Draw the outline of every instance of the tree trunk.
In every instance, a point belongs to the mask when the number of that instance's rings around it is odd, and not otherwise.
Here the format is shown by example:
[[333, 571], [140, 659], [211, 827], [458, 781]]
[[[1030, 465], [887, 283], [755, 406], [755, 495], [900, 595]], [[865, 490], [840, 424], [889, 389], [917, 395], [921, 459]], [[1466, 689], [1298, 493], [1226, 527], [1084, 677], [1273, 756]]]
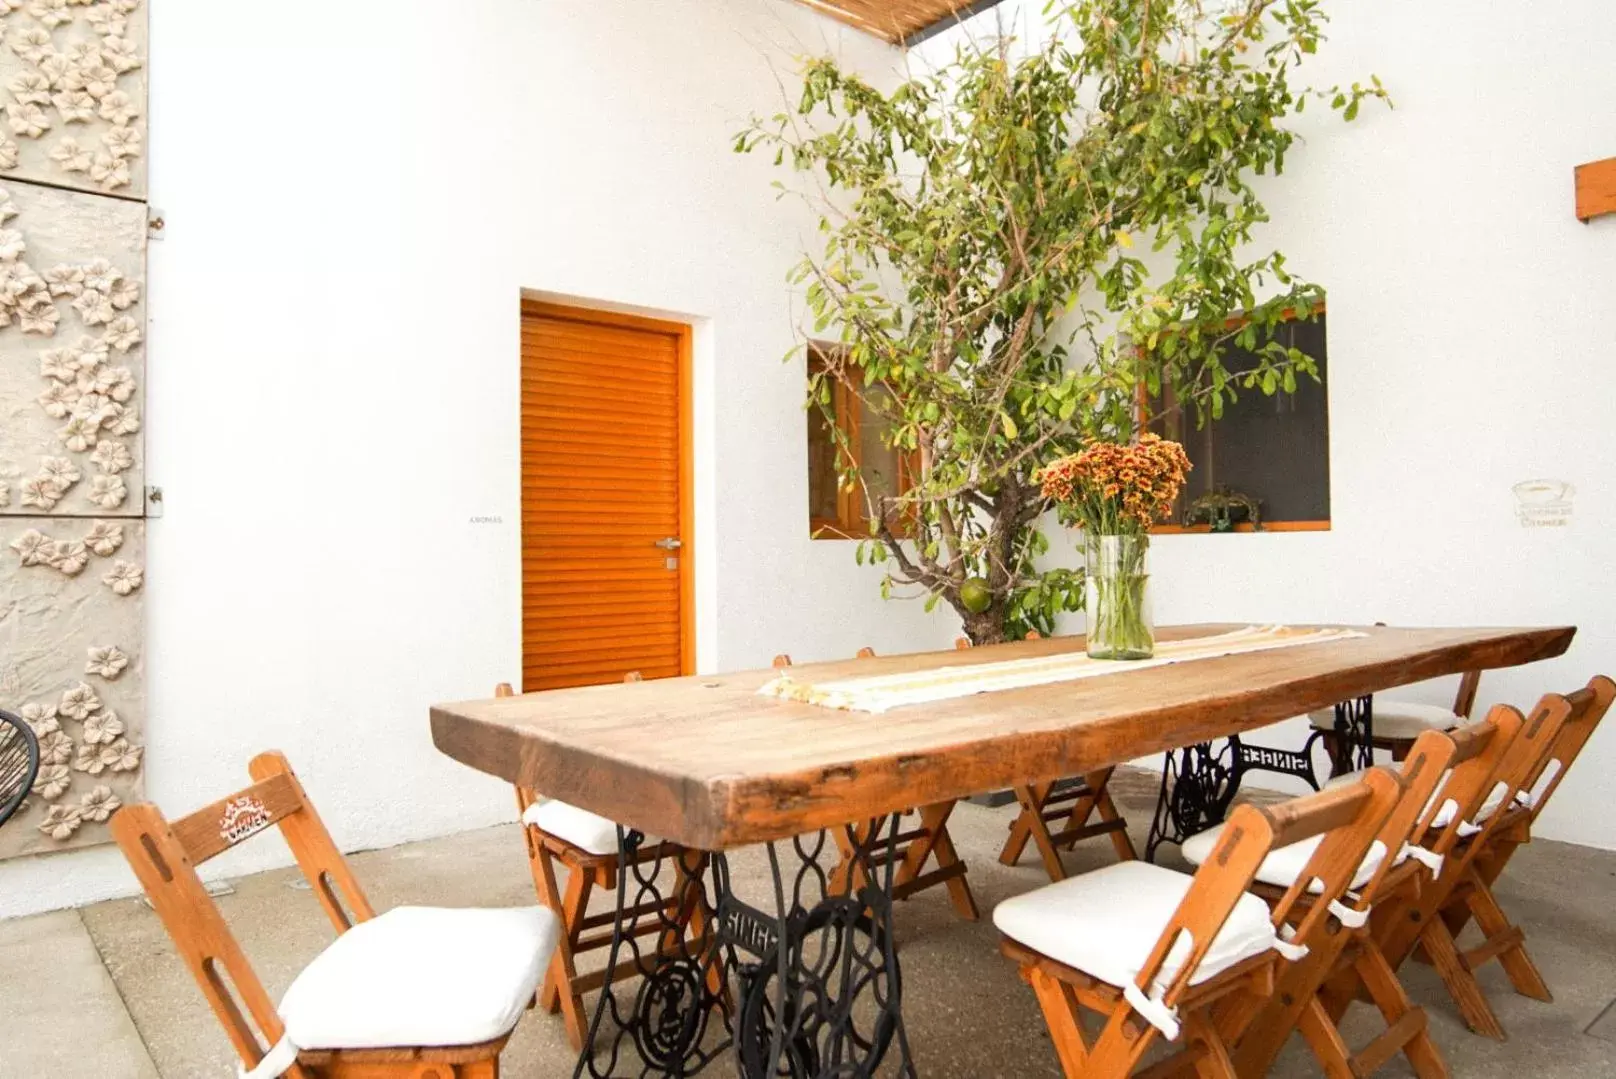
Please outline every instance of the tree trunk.
[[985, 611], [975, 614], [967, 613], [962, 615], [962, 624], [966, 635], [975, 646], [1005, 642], [1007, 638], [1005, 633], [1003, 604], [995, 603]]

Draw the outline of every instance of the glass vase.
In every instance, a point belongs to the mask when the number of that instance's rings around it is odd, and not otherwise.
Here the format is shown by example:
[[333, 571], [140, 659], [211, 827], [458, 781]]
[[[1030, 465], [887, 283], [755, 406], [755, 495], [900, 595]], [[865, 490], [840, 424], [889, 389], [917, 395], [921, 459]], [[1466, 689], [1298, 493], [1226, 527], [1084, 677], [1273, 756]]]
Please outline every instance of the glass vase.
[[1147, 561], [1149, 538], [1146, 534], [1088, 535], [1085, 540], [1086, 580], [1087, 654], [1096, 659], [1121, 660], [1147, 659], [1154, 655], [1154, 641]]

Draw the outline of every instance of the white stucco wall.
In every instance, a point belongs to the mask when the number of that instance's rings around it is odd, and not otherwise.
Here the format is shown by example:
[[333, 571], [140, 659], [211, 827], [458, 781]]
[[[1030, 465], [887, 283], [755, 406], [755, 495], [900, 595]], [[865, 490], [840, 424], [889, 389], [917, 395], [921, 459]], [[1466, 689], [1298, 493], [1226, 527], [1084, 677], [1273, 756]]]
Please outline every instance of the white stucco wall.
[[[699, 662], [704, 670], [762, 665], [781, 650], [806, 659], [947, 644], [952, 628], [910, 606], [883, 605], [872, 574], [856, 571], [849, 545], [808, 540], [802, 373], [782, 363], [794, 320], [783, 277], [804, 239], [770, 188], [771, 160], [732, 154], [731, 139], [749, 114], [777, 112], [793, 55], [830, 49], [872, 74], [892, 68], [891, 49], [785, 0], [472, 0], [457, 4], [290, 0], [273, 11], [206, 0], [163, 0], [152, 13], [151, 190], [169, 225], [150, 253], [151, 369], [148, 433], [152, 482], [165, 487], [167, 514], [150, 524], [148, 795], [169, 812], [185, 812], [245, 782], [246, 759], [267, 746], [287, 751], [344, 847], [376, 846], [490, 823], [513, 814], [510, 790], [438, 755], [428, 740], [427, 705], [482, 694], [519, 672], [518, 296], [525, 289], [633, 306], [697, 322]], [[113, 847], [0, 865], [0, 917], [129, 892], [135, 883]], [[224, 874], [285, 857], [269, 839], [208, 867]]]
[[[1368, 105], [1350, 126], [1310, 108], [1283, 177], [1264, 185], [1272, 222], [1263, 239], [1288, 254], [1290, 269], [1328, 287], [1332, 530], [1326, 533], [1159, 537], [1153, 549], [1153, 590], [1159, 623], [1227, 620], [1477, 625], [1576, 624], [1580, 632], [1565, 658], [1484, 677], [1476, 715], [1497, 701], [1528, 708], [1544, 691], [1571, 691], [1596, 673], [1616, 674], [1616, 487], [1616, 435], [1611, 420], [1616, 378], [1616, 216], [1584, 225], [1573, 217], [1572, 168], [1616, 153], [1616, 9], [1606, 0], [1583, 0], [1485, 11], [1459, 0], [1332, 2], [1329, 38], [1305, 70], [1315, 86], [1380, 76], [1395, 97], [1395, 111]], [[1601, 730], [1544, 814], [1539, 835], [1616, 848], [1616, 727]], [[1569, 528], [1524, 529], [1516, 520], [1512, 484], [1541, 476], [1569, 481], [1578, 489]], [[1039, 4], [1012, 2], [966, 28], [996, 19], [1028, 37], [1040, 32]], [[1402, 697], [1452, 703], [1457, 678], [1409, 689]], [[1259, 737], [1276, 745], [1299, 745], [1306, 730], [1299, 722]], [[960, 29], [925, 46], [928, 55], [951, 49]]]
[[[1573, 217], [1572, 166], [1616, 154], [1616, 7], [1600, 0], [1531, 6], [1529, 19], [1452, 0], [1411, 4], [1387, 0], [1330, 4], [1335, 17], [1315, 71], [1320, 84], [1379, 75], [1395, 96], [1395, 111], [1367, 107], [1352, 126], [1308, 113], [1307, 140], [1268, 200], [1274, 223], [1267, 234], [1298, 270], [1328, 287], [1333, 530], [1329, 533], [1223, 537], [1163, 537], [1156, 552], [1161, 611], [1169, 620], [1236, 619], [1385, 621], [1396, 624], [1576, 624], [1580, 633], [1563, 659], [1483, 677], [1480, 706], [1503, 701], [1527, 709], [1544, 691], [1571, 691], [1596, 673], [1616, 674], [1616, 439], [1611, 409], [1616, 393], [1616, 217], [1584, 225]], [[1616, 722], [1607, 722], [1546, 811], [1539, 835], [1616, 848]], [[1541, 476], [1569, 481], [1577, 487], [1570, 527], [1525, 529], [1516, 521], [1512, 484]], [[1451, 704], [1455, 678], [1410, 695]]]
[[[246, 757], [269, 745], [289, 752], [344, 847], [378, 846], [506, 818], [509, 792], [437, 755], [425, 731], [428, 702], [482, 693], [519, 667], [516, 297], [523, 288], [688, 317], [697, 322], [699, 657], [704, 670], [759, 665], [780, 650], [805, 659], [946, 645], [955, 628], [909, 604], [883, 605], [844, 544], [807, 541], [800, 374], [780, 363], [794, 319], [782, 278], [802, 239], [770, 191], [768, 160], [730, 155], [727, 139], [750, 110], [773, 112], [789, 54], [828, 46], [873, 72], [892, 62], [885, 47], [780, 0], [478, 0], [455, 6], [286, 0], [271, 18], [241, 5], [167, 0], [152, 13], [152, 196], [170, 224], [151, 252], [150, 478], [166, 490], [167, 516], [150, 524], [150, 796], [180, 813], [242, 782]], [[1616, 152], [1616, 9], [1599, 0], [1533, 6], [1530, 18], [1481, 17], [1458, 0], [1342, 2], [1314, 71], [1320, 82], [1378, 72], [1398, 101], [1348, 127], [1315, 124], [1270, 197], [1273, 241], [1330, 291], [1333, 532], [1161, 539], [1155, 553], [1158, 618], [1483, 624], [1577, 622], [1582, 632], [1566, 659], [1484, 679], [1482, 700], [1523, 703], [1616, 667], [1611, 401], [1616, 395], [1616, 217], [1584, 227], [1571, 217], [1571, 166]], [[125, 893], [134, 885], [115, 849], [0, 864], [0, 917]], [[1549, 809], [1545, 835], [1616, 847], [1616, 728], [1602, 733]], [[1579, 487], [1569, 529], [1525, 531], [1514, 522], [1511, 483], [1544, 475]], [[209, 867], [236, 873], [281, 857], [273, 840]]]

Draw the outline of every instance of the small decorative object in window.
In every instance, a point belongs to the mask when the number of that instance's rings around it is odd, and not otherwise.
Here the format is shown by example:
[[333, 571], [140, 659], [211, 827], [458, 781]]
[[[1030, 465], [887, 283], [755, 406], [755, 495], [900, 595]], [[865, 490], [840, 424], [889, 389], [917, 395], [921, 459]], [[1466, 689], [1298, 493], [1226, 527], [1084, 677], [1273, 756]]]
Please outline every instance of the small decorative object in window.
[[1096, 441], [1081, 453], [1056, 460], [1042, 470], [1039, 477], [1044, 496], [1057, 504], [1063, 522], [1080, 526], [1085, 534], [1087, 651], [1095, 659], [1142, 660], [1154, 654], [1147, 562], [1150, 527], [1168, 515], [1191, 466], [1181, 444], [1147, 433], [1130, 445]]
[[1182, 522], [1185, 528], [1194, 526], [1204, 519], [1214, 534], [1232, 532], [1238, 515], [1242, 515], [1252, 526], [1254, 531], [1262, 530], [1259, 502], [1247, 495], [1232, 491], [1226, 486], [1220, 485], [1211, 492], [1191, 502], [1183, 515]]

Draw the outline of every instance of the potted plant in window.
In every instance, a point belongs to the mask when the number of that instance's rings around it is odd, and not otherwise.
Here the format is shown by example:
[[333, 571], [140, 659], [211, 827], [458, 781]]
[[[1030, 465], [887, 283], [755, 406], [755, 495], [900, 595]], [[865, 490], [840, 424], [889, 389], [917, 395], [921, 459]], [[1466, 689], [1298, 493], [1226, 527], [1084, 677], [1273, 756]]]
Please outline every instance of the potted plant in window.
[[1084, 535], [1086, 573], [1087, 653], [1097, 659], [1135, 660], [1152, 657], [1154, 650], [1147, 558], [1151, 525], [1167, 517], [1191, 466], [1181, 445], [1146, 432], [1130, 445], [1098, 440], [1079, 453], [1057, 459], [1040, 471], [1041, 493], [1055, 504], [1064, 523], [1080, 526]]

